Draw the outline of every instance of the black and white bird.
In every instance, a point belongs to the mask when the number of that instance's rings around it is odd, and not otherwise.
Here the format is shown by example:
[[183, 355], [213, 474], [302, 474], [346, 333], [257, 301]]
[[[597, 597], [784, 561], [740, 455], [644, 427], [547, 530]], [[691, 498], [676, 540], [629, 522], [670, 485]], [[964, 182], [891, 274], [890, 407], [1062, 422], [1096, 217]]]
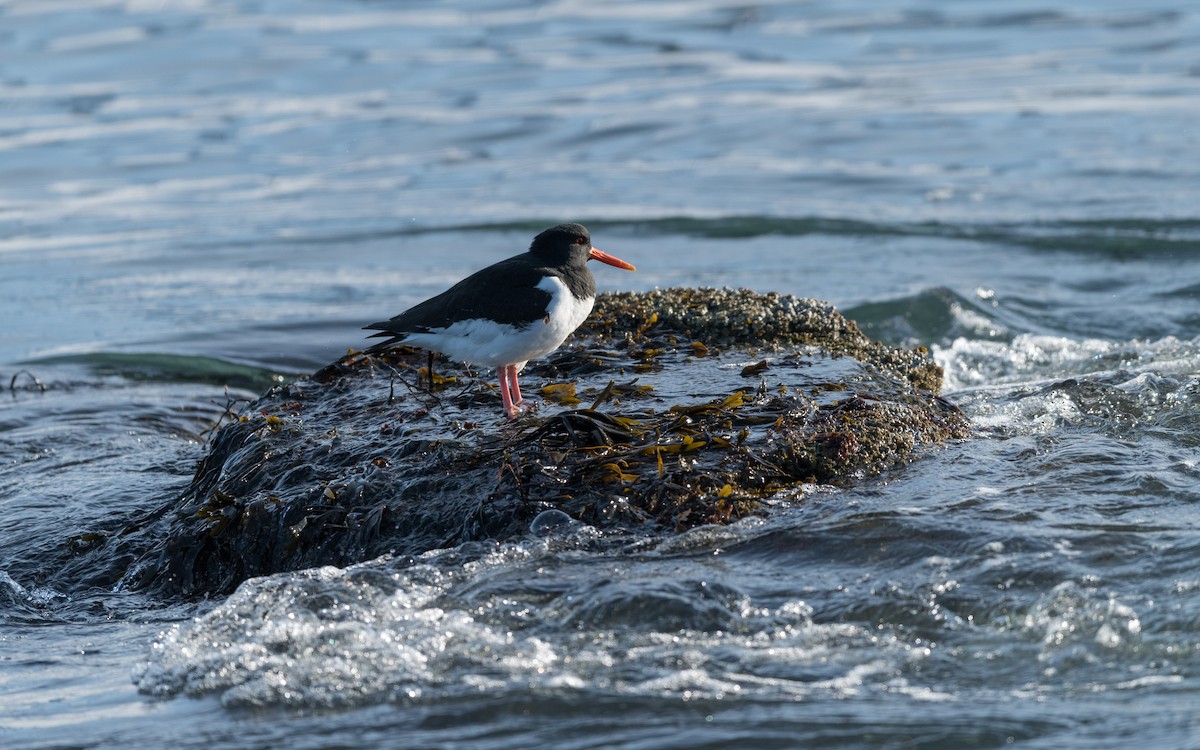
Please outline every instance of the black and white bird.
[[535, 236], [528, 252], [501, 261], [469, 276], [445, 291], [388, 320], [365, 325], [364, 330], [379, 330], [371, 337], [389, 337], [384, 341], [366, 350], [374, 354], [395, 345], [407, 345], [441, 353], [452, 359], [497, 370], [504, 412], [512, 419], [524, 409], [517, 376], [528, 360], [541, 357], [558, 348], [591, 312], [596, 292], [595, 281], [586, 263], [593, 259], [631, 272], [635, 266], [592, 247], [589, 231], [581, 225], [572, 223], [552, 227]]

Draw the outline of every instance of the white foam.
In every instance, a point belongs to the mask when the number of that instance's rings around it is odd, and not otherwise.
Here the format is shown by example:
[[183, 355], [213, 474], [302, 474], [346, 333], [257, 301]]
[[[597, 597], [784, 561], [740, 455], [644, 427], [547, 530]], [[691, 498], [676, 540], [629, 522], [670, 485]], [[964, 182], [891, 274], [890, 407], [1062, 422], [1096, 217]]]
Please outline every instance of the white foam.
[[933, 346], [934, 359], [945, 371], [944, 390], [949, 392], [975, 387], [1019, 383], [1035, 383], [1048, 378], [1063, 379], [1067, 377], [1128, 371], [1149, 376], [1132, 382], [1126, 389], [1132, 392], [1142, 389], [1152, 376], [1166, 374], [1195, 374], [1200, 367], [1200, 337], [1186, 342], [1170, 336], [1153, 341], [1137, 340], [1122, 342], [1026, 334], [1020, 334], [1010, 342], [958, 338], [947, 347]]
[[1078, 340], [1062, 337], [1028, 334], [1020, 334], [1010, 342], [956, 338], [949, 347], [933, 346], [933, 358], [945, 371], [944, 391], [953, 391], [974, 386], [1016, 382], [1028, 382], [1072, 371], [1086, 372], [1097, 369], [1090, 365], [1097, 358], [1113, 351], [1118, 345], [1111, 342], [1095, 339]]
[[1023, 627], [1041, 640], [1040, 660], [1048, 664], [1053, 674], [1089, 659], [1100, 658], [1097, 649], [1137, 649], [1141, 633], [1141, 621], [1133, 608], [1119, 601], [1116, 597], [1069, 580], [1056, 586], [1039, 599], [1023, 619]]
[[[401, 567], [386, 558], [345, 569], [327, 568], [250, 580], [212, 611], [162, 633], [133, 676], [142, 692], [157, 696], [218, 694], [227, 706], [331, 707], [394, 700], [428, 700], [462, 693], [543, 690], [600, 690], [621, 695], [716, 699], [750, 693], [799, 699], [824, 693], [844, 695], [884, 686], [904, 664], [929, 656], [929, 644], [912, 644], [868, 626], [813, 622], [813, 607], [798, 599], [758, 607], [736, 592], [714, 590], [705, 580], [678, 587], [677, 562], [632, 556], [612, 558], [550, 552], [562, 539], [508, 545], [464, 564], [455, 550], [427, 553], [414, 565]], [[626, 610], [619, 590], [611, 609], [581, 628], [573, 612], [592, 612], [598, 604], [589, 594], [600, 579], [632, 595], [661, 593], [672, 608], [680, 590], [695, 592], [697, 612], [719, 605], [731, 596], [730, 627], [701, 631], [671, 627], [634, 605]]]

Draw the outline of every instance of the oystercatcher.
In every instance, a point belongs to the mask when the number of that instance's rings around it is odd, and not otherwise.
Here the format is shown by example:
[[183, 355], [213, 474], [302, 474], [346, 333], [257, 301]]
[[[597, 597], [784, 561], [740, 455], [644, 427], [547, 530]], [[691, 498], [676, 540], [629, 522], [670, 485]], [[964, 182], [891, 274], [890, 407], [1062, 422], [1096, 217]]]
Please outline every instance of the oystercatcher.
[[517, 376], [527, 361], [555, 350], [587, 317], [593, 306], [597, 287], [586, 261], [593, 259], [626, 270], [635, 270], [635, 266], [592, 247], [588, 230], [580, 224], [568, 223], [549, 228], [534, 237], [528, 252], [507, 259], [472, 274], [444, 292], [421, 303], [386, 321], [372, 323], [363, 329], [380, 331], [370, 337], [389, 337], [366, 350], [374, 354], [399, 343], [443, 354], [454, 360], [496, 369], [504, 411], [512, 419], [524, 408]]

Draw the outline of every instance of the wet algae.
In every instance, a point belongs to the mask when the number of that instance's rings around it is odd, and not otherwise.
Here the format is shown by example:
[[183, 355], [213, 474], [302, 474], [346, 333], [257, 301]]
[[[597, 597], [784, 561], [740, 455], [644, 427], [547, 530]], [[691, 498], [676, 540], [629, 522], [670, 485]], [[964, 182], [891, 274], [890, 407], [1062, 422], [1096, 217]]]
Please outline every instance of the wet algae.
[[637, 527], [660, 533], [766, 512], [763, 501], [807, 484], [840, 484], [875, 475], [911, 461], [926, 446], [967, 435], [967, 422], [957, 408], [940, 398], [941, 372], [924, 351], [895, 349], [868, 340], [855, 325], [824, 302], [743, 290], [673, 289], [601, 295], [591, 318], [560, 351], [525, 370], [527, 384], [542, 383], [538, 410], [512, 422], [503, 421], [491, 373], [473, 373], [456, 363], [440, 361], [431, 378], [423, 352], [402, 349], [377, 357], [354, 352], [306, 378], [275, 387], [217, 433], [183, 496], [108, 540], [123, 547], [123, 585], [183, 596], [226, 593], [250, 576], [326, 564], [344, 565], [386, 553], [409, 555], [479, 539], [508, 539], [527, 535], [539, 514], [573, 519], [605, 529]]

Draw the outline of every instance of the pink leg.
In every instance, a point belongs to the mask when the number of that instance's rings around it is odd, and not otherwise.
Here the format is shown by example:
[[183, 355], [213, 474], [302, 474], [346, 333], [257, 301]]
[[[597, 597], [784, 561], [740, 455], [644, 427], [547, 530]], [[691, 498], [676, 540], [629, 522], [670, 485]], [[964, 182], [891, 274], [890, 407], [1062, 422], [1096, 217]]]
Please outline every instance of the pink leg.
[[506, 367], [511, 385], [510, 395], [515, 406], [520, 406], [525, 402], [521, 394], [518, 381], [518, 370], [516, 365], [509, 365]]
[[[514, 403], [510, 387], [515, 387], [515, 383], [510, 385], [509, 378], [509, 368], [506, 366], [497, 367], [497, 375], [500, 385], [502, 402], [505, 413], [511, 419], [515, 418], [522, 411], [518, 403]], [[517, 394], [519, 398], [519, 390]]]
[[505, 366], [499, 366], [496, 371], [499, 382], [503, 407], [507, 416], [511, 418], [515, 416], [515, 409], [512, 403], [507, 381], [507, 374]]

